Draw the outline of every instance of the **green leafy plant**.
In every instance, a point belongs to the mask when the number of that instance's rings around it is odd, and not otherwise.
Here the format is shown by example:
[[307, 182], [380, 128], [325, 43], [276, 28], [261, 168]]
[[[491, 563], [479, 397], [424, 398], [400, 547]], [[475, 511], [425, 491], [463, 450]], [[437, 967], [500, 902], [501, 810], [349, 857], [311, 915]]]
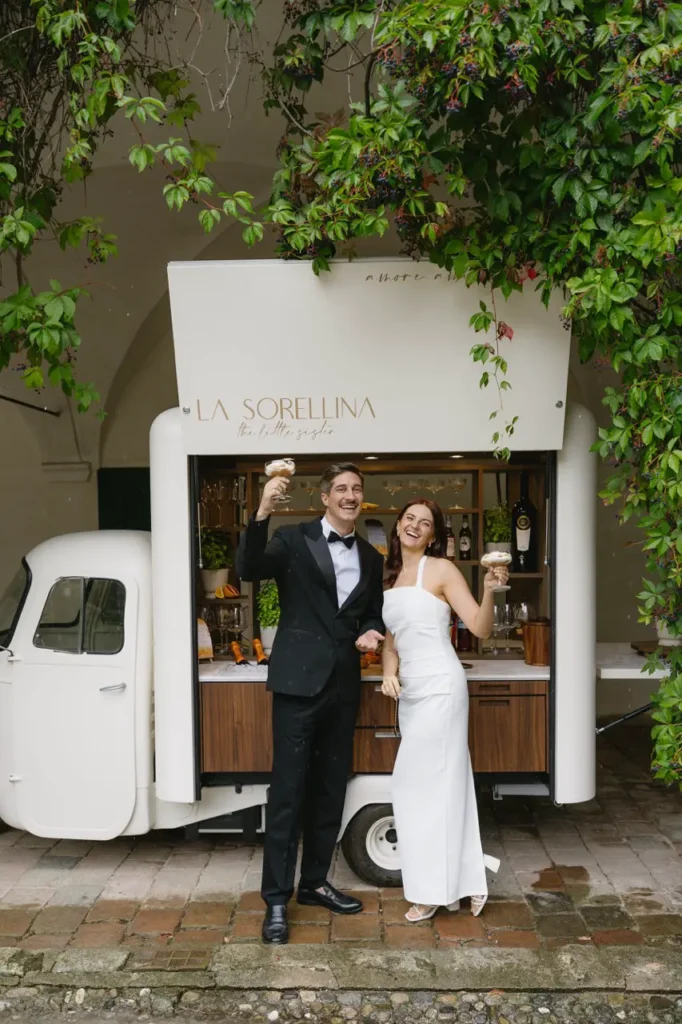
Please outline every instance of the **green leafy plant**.
[[201, 531], [201, 549], [203, 568], [210, 571], [225, 569], [230, 567], [233, 561], [231, 544], [227, 535], [204, 527]]
[[512, 536], [511, 510], [505, 505], [497, 505], [484, 511], [484, 542], [489, 543], [510, 543]]
[[[604, 395], [612, 423], [601, 431], [598, 450], [613, 472], [601, 499], [607, 504], [618, 502], [622, 519], [638, 518], [649, 575], [639, 600], [640, 622], [663, 618], [673, 634], [682, 633], [682, 106], [682, 5], [664, 0], [471, 0], [465, 4], [444, 0], [301, 0], [286, 6], [284, 31], [264, 70], [267, 108], [281, 111], [285, 127], [278, 149], [279, 165], [264, 218], [277, 226], [281, 256], [310, 260], [316, 274], [329, 268], [331, 258], [353, 254], [356, 240], [395, 230], [403, 254], [429, 260], [457, 279], [486, 290], [470, 323], [481, 339], [471, 348], [472, 358], [481, 365], [481, 387], [494, 389], [492, 442], [504, 457], [516, 421], [505, 414], [504, 395], [513, 385], [506, 370], [515, 332], [501, 300], [522, 289], [534, 289], [545, 304], [558, 289], [565, 295], [564, 326], [574, 331], [581, 359], [613, 368], [621, 381]], [[669, 674], [656, 697], [654, 770], [663, 781], [682, 783], [682, 647], [668, 651]], [[345, 111], [323, 114], [314, 86], [336, 69], [354, 67], [347, 84], [353, 100]]]
[[256, 596], [256, 604], [258, 620], [262, 628], [274, 628], [278, 626], [280, 617], [280, 610], [278, 589], [275, 581], [271, 580], [262, 584]]
[[[170, 209], [180, 209], [188, 203], [196, 204], [200, 223], [207, 232], [228, 217], [242, 224], [245, 239], [251, 243], [262, 237], [262, 225], [254, 220], [250, 194], [221, 192], [206, 168], [216, 158], [216, 149], [195, 139], [190, 126], [201, 108], [190, 86], [189, 68], [182, 65], [169, 41], [175, 30], [177, 7], [164, 0], [4, 0], [0, 5], [0, 258], [2, 262], [0, 309], [0, 372], [11, 365], [31, 390], [52, 384], [74, 400], [81, 413], [100, 401], [94, 383], [79, 378], [76, 358], [82, 340], [76, 325], [78, 304], [95, 276], [95, 267], [117, 253], [116, 238], [95, 212], [64, 219], [60, 202], [66, 186], [85, 181], [93, 172], [97, 154], [116, 116], [125, 116], [138, 138], [128, 151], [132, 169], [162, 168], [163, 194]], [[32, 285], [27, 275], [27, 262], [40, 241], [83, 253], [89, 266], [85, 279], [66, 284], [51, 279], [48, 287]], [[201, 34], [204, 17], [212, 8], [226, 18], [226, 51], [254, 24], [252, 0], [193, 0], [194, 31]]]

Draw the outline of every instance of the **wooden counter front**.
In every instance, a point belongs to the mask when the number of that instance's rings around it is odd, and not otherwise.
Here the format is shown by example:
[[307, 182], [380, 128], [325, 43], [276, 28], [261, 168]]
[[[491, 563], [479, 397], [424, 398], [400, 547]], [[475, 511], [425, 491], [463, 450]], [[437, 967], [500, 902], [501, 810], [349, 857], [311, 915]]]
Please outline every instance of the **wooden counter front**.
[[[469, 743], [474, 771], [481, 773], [538, 773], [548, 771], [548, 684], [545, 680], [470, 680]], [[202, 771], [213, 773], [268, 773], [272, 766], [271, 697], [264, 681], [202, 682]], [[360, 708], [354, 742], [353, 771], [357, 773], [391, 773], [400, 741], [394, 734], [395, 703], [381, 693], [379, 680], [363, 680]]]

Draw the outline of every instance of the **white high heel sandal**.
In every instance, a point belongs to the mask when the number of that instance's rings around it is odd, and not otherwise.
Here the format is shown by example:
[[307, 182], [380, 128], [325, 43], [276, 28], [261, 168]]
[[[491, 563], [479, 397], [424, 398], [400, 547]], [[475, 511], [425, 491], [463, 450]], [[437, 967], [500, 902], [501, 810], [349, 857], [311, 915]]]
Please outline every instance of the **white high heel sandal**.
[[[438, 910], [440, 906], [427, 906], [418, 904], [414, 904], [405, 915], [406, 920], [411, 923], [418, 923], [432, 918]], [[459, 910], [460, 903], [459, 900], [446, 906], [445, 909], [451, 912]], [[414, 917], [409, 916], [412, 911], [418, 911], [419, 915]]]
[[[411, 923], [418, 923], [432, 918], [436, 913], [440, 906], [427, 906], [415, 903], [405, 915], [405, 918]], [[488, 896], [470, 896], [471, 914], [476, 917], [480, 915], [487, 901]], [[484, 866], [493, 873], [497, 873], [501, 863], [499, 859], [489, 855], [484, 855]], [[459, 910], [460, 904], [459, 900], [446, 906], [445, 909], [451, 912]], [[418, 916], [413, 917], [409, 916], [411, 911], [418, 911]]]
[[[470, 904], [471, 914], [475, 917], [479, 916], [487, 903], [488, 895], [483, 896], [479, 895], [472, 895], [470, 898]], [[499, 869], [501, 863], [499, 859], [488, 855], [484, 855], [484, 864], [491, 872], [496, 873]]]

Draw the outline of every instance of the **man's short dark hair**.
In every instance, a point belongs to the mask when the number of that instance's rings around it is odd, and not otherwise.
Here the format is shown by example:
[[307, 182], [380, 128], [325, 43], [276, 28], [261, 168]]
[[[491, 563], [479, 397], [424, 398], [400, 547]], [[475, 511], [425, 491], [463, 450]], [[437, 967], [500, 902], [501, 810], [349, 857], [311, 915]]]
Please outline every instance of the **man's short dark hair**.
[[322, 475], [320, 482], [320, 489], [322, 493], [329, 494], [333, 482], [336, 478], [344, 473], [350, 472], [356, 475], [364, 486], [364, 479], [363, 475], [356, 465], [346, 461], [346, 463], [334, 463], [327, 467]]

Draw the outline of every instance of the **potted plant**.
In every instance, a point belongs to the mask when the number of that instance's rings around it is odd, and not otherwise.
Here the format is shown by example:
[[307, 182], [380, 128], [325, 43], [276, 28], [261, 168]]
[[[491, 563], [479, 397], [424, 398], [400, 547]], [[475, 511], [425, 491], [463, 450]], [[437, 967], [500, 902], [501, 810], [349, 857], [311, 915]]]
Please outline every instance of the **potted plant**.
[[278, 590], [275, 580], [270, 580], [262, 584], [256, 597], [256, 606], [262, 644], [265, 653], [269, 655], [272, 649], [280, 617], [280, 610]]
[[512, 523], [510, 510], [506, 504], [498, 504], [484, 511], [484, 544], [486, 553], [495, 550], [511, 552]]
[[656, 627], [659, 643], [663, 647], [679, 646], [682, 645], [682, 635], [673, 636], [668, 629], [668, 623], [663, 619], [656, 619]]
[[225, 534], [202, 527], [201, 532], [201, 554], [202, 566], [201, 573], [205, 596], [212, 597], [218, 588], [226, 585], [228, 581], [229, 569], [232, 564], [231, 545], [229, 539]]

